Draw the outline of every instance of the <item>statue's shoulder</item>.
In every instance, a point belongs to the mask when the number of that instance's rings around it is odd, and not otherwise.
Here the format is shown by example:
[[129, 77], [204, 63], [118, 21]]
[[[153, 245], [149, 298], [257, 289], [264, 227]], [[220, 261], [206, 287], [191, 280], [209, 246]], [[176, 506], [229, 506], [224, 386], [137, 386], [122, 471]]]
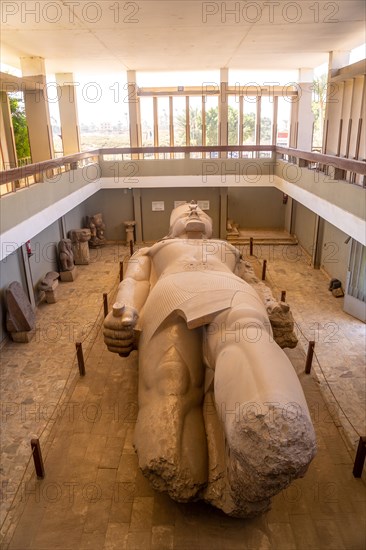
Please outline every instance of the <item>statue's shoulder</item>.
[[142, 247], [144, 248], [139, 248], [133, 255], [133, 257], [138, 258], [144, 257], [149, 255], [149, 252], [151, 247]]
[[163, 239], [155, 243], [151, 246], [146, 249], [148, 251], [145, 253], [149, 256], [153, 256], [159, 251], [165, 248], [170, 245], [174, 244], [176, 242], [182, 242], [181, 239], [172, 239], [168, 238], [170, 239]]

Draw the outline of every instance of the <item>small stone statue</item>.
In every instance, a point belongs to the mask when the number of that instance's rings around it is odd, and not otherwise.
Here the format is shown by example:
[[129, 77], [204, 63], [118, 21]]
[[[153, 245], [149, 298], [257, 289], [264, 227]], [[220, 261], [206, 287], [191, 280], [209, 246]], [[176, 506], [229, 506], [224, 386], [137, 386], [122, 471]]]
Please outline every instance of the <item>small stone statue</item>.
[[35, 313], [20, 283], [14, 280], [5, 291], [5, 301], [7, 310], [6, 321], [6, 328], [10, 333], [13, 341], [20, 343], [26, 343], [31, 340], [35, 333]]
[[56, 303], [57, 300], [56, 291], [58, 285], [58, 281], [60, 274], [56, 272], [52, 271], [53, 272], [48, 272], [39, 284], [39, 289], [44, 292], [45, 292], [46, 297], [47, 304]]
[[126, 246], [129, 246], [130, 241], [134, 242], [134, 227], [136, 224], [136, 222], [134, 221], [126, 221], [124, 222], [126, 234]]
[[74, 259], [72, 250], [71, 239], [63, 239], [59, 242], [58, 247], [60, 266], [60, 275], [61, 281], [66, 282], [70, 282], [74, 280], [76, 276], [76, 268], [74, 263]]
[[90, 260], [88, 242], [91, 238], [91, 230], [87, 228], [70, 230], [68, 234], [71, 241], [74, 260], [75, 265], [88, 265]]
[[92, 248], [95, 248], [106, 245], [106, 240], [104, 235], [105, 225], [102, 218], [102, 214], [98, 213], [91, 217], [87, 217], [87, 225], [90, 229], [91, 233], [91, 238], [88, 245]]

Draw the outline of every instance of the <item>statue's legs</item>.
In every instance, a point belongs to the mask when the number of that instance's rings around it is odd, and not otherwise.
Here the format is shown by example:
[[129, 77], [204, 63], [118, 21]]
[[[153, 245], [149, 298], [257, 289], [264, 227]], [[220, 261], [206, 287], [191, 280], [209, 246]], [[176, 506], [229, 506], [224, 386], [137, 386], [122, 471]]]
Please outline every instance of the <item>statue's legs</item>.
[[264, 313], [241, 302], [239, 298], [232, 309], [218, 314], [213, 322], [206, 328], [205, 347], [205, 361], [214, 371], [214, 398], [218, 415], [221, 419], [225, 437], [227, 489], [234, 503], [233, 510], [234, 515], [254, 514], [265, 510], [270, 504], [269, 498], [287, 486], [293, 479], [302, 475], [315, 453], [315, 436], [304, 396], [296, 374], [288, 358], [273, 340], [269, 324]]
[[139, 410], [135, 433], [135, 445], [139, 459], [139, 464], [144, 473], [152, 482], [156, 489], [168, 492], [172, 498], [182, 501], [192, 499], [207, 481], [207, 446], [202, 411], [204, 371], [202, 365], [202, 329], [189, 330], [184, 320], [176, 316], [168, 318], [149, 341], [145, 342], [142, 335], [139, 347]]

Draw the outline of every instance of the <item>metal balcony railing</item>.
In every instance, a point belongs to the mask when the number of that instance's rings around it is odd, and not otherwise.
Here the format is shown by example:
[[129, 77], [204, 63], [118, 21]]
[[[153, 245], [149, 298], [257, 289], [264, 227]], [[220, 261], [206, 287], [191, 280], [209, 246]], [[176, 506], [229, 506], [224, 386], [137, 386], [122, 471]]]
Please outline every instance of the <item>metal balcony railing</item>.
[[334, 179], [343, 180], [349, 183], [366, 187], [366, 162], [358, 160], [343, 158], [335, 156], [272, 145], [255, 145], [251, 146], [200, 146], [107, 148], [94, 150], [49, 160], [4, 171], [0, 173], [0, 195], [3, 196], [38, 183], [62, 173], [102, 161], [154, 160], [159, 159], [171, 160], [184, 159], [255, 159], [268, 158], [272, 159], [274, 167], [277, 159], [298, 165], [300, 167], [332, 175]]

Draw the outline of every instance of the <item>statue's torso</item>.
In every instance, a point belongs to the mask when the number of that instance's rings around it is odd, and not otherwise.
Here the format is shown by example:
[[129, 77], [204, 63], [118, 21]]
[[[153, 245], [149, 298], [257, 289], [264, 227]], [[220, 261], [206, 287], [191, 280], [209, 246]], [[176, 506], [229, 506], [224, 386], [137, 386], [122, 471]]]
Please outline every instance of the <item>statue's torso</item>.
[[240, 252], [230, 244], [220, 240], [208, 239], [168, 239], [159, 242], [152, 246], [147, 253], [151, 257], [155, 276], [155, 279], [174, 273], [181, 273], [195, 271], [216, 271], [233, 273], [240, 257]]

